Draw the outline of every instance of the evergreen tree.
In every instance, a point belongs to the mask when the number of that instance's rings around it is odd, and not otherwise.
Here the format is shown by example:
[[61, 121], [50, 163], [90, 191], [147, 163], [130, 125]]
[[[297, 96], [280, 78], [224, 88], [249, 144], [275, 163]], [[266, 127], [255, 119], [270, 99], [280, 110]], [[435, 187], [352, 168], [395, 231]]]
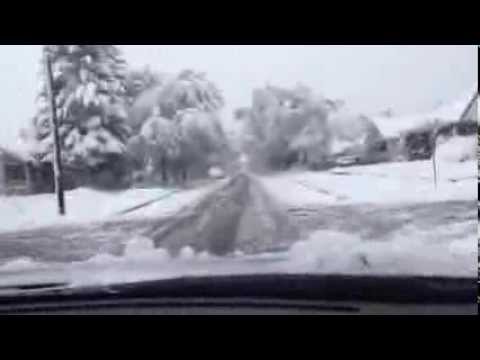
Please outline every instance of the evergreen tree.
[[[44, 48], [49, 52], [52, 63], [53, 73], [53, 90], [58, 113], [59, 129], [64, 163], [72, 165], [94, 167], [106, 162], [114, 155], [123, 155], [130, 132], [125, 120], [127, 116], [125, 108], [125, 70], [126, 64], [117, 48], [113, 45], [51, 45]], [[43, 70], [41, 88], [38, 100], [39, 107], [33, 122], [36, 143], [34, 154], [40, 161], [51, 161], [53, 149], [52, 133], [49, 104], [46, 91], [46, 78]]]

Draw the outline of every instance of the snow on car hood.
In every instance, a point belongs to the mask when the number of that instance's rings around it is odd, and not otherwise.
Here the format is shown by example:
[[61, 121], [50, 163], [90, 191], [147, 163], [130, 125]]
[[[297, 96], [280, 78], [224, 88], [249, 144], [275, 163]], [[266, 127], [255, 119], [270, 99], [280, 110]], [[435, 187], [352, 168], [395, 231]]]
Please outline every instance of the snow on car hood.
[[[178, 257], [172, 258], [166, 250], [160, 248], [154, 249], [153, 244], [149, 239], [141, 238], [133, 239], [127, 247], [123, 256], [119, 257], [106, 254], [99, 254], [86, 261], [67, 264], [51, 264], [39, 263], [27, 258], [13, 260], [0, 267], [0, 287], [34, 283], [68, 283], [71, 287], [86, 286], [102, 286], [114, 284], [167, 279], [182, 277], [234, 275], [287, 274], [324, 274], [432, 276], [476, 278], [477, 274], [477, 251], [476, 232], [452, 242], [442, 241], [442, 235], [452, 231], [451, 226], [446, 226], [433, 234], [427, 231], [420, 232], [416, 229], [405, 229], [397, 234], [391, 242], [367, 241], [351, 234], [321, 230], [313, 233], [306, 240], [296, 243], [288, 251], [250, 255], [236, 253], [226, 257], [215, 257], [205, 252], [197, 254], [189, 247], [183, 248]], [[472, 224], [461, 223], [456, 226], [467, 228]]]

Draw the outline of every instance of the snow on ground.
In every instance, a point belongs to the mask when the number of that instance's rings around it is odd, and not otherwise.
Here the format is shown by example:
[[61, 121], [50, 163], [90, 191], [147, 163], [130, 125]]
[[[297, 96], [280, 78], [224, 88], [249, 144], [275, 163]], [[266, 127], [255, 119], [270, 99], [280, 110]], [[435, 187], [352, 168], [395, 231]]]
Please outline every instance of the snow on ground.
[[[27, 196], [0, 197], [0, 232], [23, 230], [47, 226], [81, 224], [100, 221], [165, 216], [177, 211], [182, 207], [198, 199], [212, 189], [215, 184], [192, 189], [181, 190], [170, 188], [138, 189], [131, 189], [123, 191], [105, 192], [82, 188], [66, 192], [65, 197], [67, 212], [66, 217], [61, 217], [57, 214], [56, 205], [56, 199], [54, 194], [46, 194]], [[119, 216], [119, 212], [158, 198], [158, 202], [127, 214]]]
[[325, 172], [311, 172], [307, 171], [283, 173], [260, 179], [266, 190], [279, 200], [294, 206], [304, 206], [310, 204], [341, 205], [365, 203], [384, 204], [433, 202], [439, 201], [458, 200], [474, 201], [478, 198], [477, 183], [478, 169], [476, 160], [461, 162], [445, 162], [440, 160], [437, 167], [438, 171], [438, 184], [435, 189], [434, 182], [433, 166], [431, 161], [401, 162], [333, 169]]
[[438, 227], [433, 231], [422, 230], [407, 227], [393, 235], [390, 241], [366, 241], [352, 234], [326, 231], [319, 231], [312, 234], [308, 240], [294, 244], [290, 251], [290, 266], [296, 271], [334, 273], [352, 273], [357, 274], [370, 273], [393, 275], [455, 276], [477, 277], [478, 247], [476, 232], [469, 231], [472, 223], [466, 222], [458, 225], [456, 230], [464, 233], [455, 240], [451, 241], [452, 230], [451, 225]]
[[[397, 233], [390, 242], [367, 242], [354, 235], [340, 232], [322, 231], [314, 232], [307, 240], [294, 244], [288, 252], [245, 255], [240, 253], [227, 257], [216, 257], [207, 253], [195, 253], [189, 246], [182, 249], [179, 256], [174, 258], [163, 248], [154, 249], [152, 241], [146, 238], [132, 239], [123, 256], [100, 254], [86, 261], [67, 264], [47, 264], [36, 263], [29, 259], [18, 259], [0, 267], [0, 286], [7, 286], [11, 284], [37, 282], [66, 282], [73, 286], [105, 285], [140, 281], [176, 278], [186, 276], [217, 276], [224, 275], [280, 273], [301, 274], [307, 273], [322, 274], [352, 274], [420, 276], [477, 277], [477, 243], [475, 234], [452, 241], [447, 241], [452, 231], [451, 226], [442, 226], [435, 233], [408, 228]], [[470, 224], [465, 223], [456, 225], [456, 231], [464, 231]]]
[[[478, 164], [475, 157], [471, 161], [458, 162], [470, 149], [472, 143], [464, 140], [461, 144], [456, 139], [443, 145], [438, 157], [439, 178], [437, 189], [434, 185], [432, 162], [426, 161], [391, 163], [334, 169], [324, 172], [307, 172], [285, 173], [270, 177], [261, 178], [266, 190], [278, 199], [292, 207], [334, 205], [356, 205], [368, 203], [378, 205], [399, 205], [411, 203], [425, 203], [455, 200], [474, 201], [478, 198], [477, 189]], [[294, 271], [333, 273], [371, 273], [417, 275], [463, 276], [477, 277], [478, 267], [478, 233], [475, 220], [466, 220], [432, 228], [406, 224], [381, 241], [367, 241], [358, 234], [320, 230], [313, 233], [304, 241], [294, 244], [289, 252], [288, 266]]]
[[[105, 261], [92, 259], [86, 263], [96, 262], [108, 275], [104, 276], [87, 268], [73, 275], [76, 283], [95, 281], [103, 283], [123, 281], [132, 281], [183, 276], [197, 276], [229, 274], [290, 273], [360, 274], [444, 276], [477, 277], [477, 240], [474, 232], [469, 236], [460, 237], [453, 242], [449, 240], [453, 233], [463, 233], [471, 227], [471, 223], [465, 222], [452, 227], [446, 225], [437, 229], [435, 233], [425, 230], [421, 231], [412, 227], [407, 227], [395, 234], [390, 242], [366, 242], [362, 239], [351, 234], [327, 231], [314, 232], [306, 241], [295, 243], [288, 252], [251, 255], [236, 254], [225, 258], [216, 257], [207, 253], [195, 253], [189, 246], [181, 250], [179, 258], [172, 258], [165, 249], [153, 249], [149, 239], [134, 239], [123, 257], [111, 257]], [[85, 263], [75, 264], [77, 270], [81, 270]], [[83, 277], [87, 272], [88, 278]]]
[[[408, 226], [396, 233], [389, 242], [367, 242], [354, 235], [340, 232], [320, 231], [313, 233], [306, 241], [295, 243], [288, 252], [247, 255], [237, 253], [229, 257], [220, 258], [206, 253], [195, 253], [189, 246], [182, 249], [178, 258], [172, 258], [165, 249], [153, 249], [152, 242], [147, 239], [133, 239], [123, 257], [111, 257], [107, 259], [92, 259], [84, 263], [74, 264], [71, 273], [73, 284], [106, 283], [168, 278], [183, 276], [204, 276], [236, 274], [287, 273], [360, 274], [385, 275], [411, 275], [459, 277], [477, 277], [477, 240], [475, 232], [470, 232], [471, 223], [466, 222], [438, 227], [434, 233]], [[471, 236], [459, 236], [457, 240], [451, 241], [452, 235], [470, 233]], [[99, 271], [94, 271], [88, 266], [93, 263], [97, 263]]]
[[472, 136], [464, 137], [456, 136], [449, 139], [443, 143], [438, 143], [436, 153], [436, 157], [439, 161], [447, 163], [458, 162], [469, 160], [475, 160], [477, 156], [478, 140], [476, 134]]
[[129, 219], [141, 219], [163, 217], [173, 215], [184, 207], [194, 203], [210, 192], [225, 184], [229, 179], [223, 179], [203, 186], [191, 189], [182, 190], [176, 193], [172, 196], [166, 197], [160, 201], [157, 202], [143, 208], [122, 216], [122, 218]]
[[57, 214], [56, 205], [56, 199], [54, 194], [45, 194], [26, 196], [9, 196], [0, 198], [0, 231], [9, 231], [60, 224], [81, 223], [96, 221], [103, 219], [140, 202], [145, 201], [168, 194], [171, 190], [161, 189], [134, 189], [121, 192], [104, 192], [83, 188], [65, 192], [65, 197], [67, 212], [66, 217], [61, 217]]

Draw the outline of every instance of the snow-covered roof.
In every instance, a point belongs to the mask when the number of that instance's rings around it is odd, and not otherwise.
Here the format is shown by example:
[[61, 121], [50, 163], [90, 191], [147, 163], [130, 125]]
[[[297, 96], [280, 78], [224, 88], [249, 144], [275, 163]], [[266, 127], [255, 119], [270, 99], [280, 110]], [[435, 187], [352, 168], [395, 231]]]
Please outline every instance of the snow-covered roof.
[[477, 94], [477, 102], [478, 100], [478, 95], [475, 84], [475, 88], [465, 92], [455, 100], [447, 104], [441, 106], [430, 112], [425, 113], [401, 116], [389, 117], [381, 116], [373, 117], [373, 120], [383, 135], [387, 137], [398, 136], [401, 132], [425, 125], [436, 120], [445, 121], [458, 121], [471, 101], [474, 94]]
[[31, 155], [30, 148], [28, 144], [21, 137], [17, 136], [7, 136], [0, 139], [0, 154], [4, 154], [16, 160], [26, 162], [34, 160]]
[[441, 106], [432, 112], [431, 116], [441, 119], [448, 120], [459, 120], [471, 102], [473, 97], [476, 96], [478, 102], [478, 93], [475, 88], [471, 90], [466, 92], [465, 92], [454, 101], [448, 104]]
[[0, 156], [3, 156], [2, 155], [17, 161], [20, 162], [27, 162], [33, 160], [27, 152], [22, 149], [19, 150], [4, 146], [0, 145]]
[[384, 137], [394, 137], [400, 135], [404, 131], [425, 125], [434, 120], [427, 114], [419, 114], [417, 115], [413, 115], [390, 117], [374, 117], [373, 120], [377, 126]]

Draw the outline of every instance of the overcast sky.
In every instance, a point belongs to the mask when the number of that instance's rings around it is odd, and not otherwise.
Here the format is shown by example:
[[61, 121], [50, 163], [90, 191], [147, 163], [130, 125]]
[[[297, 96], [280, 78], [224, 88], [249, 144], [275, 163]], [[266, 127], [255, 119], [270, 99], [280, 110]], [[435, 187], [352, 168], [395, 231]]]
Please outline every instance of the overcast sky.
[[[168, 72], [175, 72], [188, 68], [205, 71], [224, 93], [227, 103], [224, 116], [229, 118], [233, 108], [250, 105], [252, 88], [263, 86], [267, 83], [280, 86], [292, 86], [299, 82], [310, 86], [327, 97], [344, 99], [351, 109], [368, 114], [376, 113], [390, 107], [399, 115], [430, 110], [441, 102], [448, 102], [475, 84], [477, 80], [477, 46], [290, 46], [176, 45], [120, 45], [126, 58], [131, 65], [140, 67], [149, 64], [152, 68]], [[10, 142], [18, 130], [34, 112], [34, 100], [37, 89], [37, 75], [39, 68], [40, 46], [12, 45], [0, 45], [0, 98], [2, 102], [0, 108], [0, 143]]]

